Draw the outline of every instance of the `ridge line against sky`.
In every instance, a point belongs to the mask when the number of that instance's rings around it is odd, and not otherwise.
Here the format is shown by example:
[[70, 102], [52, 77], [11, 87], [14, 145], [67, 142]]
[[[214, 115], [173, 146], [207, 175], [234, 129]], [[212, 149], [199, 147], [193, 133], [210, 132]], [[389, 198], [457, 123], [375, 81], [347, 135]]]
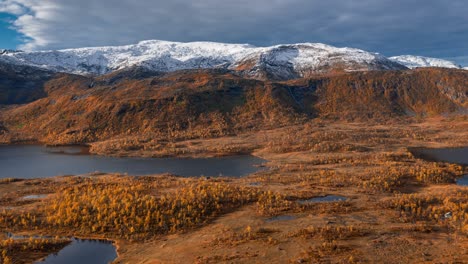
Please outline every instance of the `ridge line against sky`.
[[156, 39], [186, 42], [203, 40], [208, 41], [234, 43], [247, 43], [259, 46], [267, 46], [286, 43], [319, 42], [336, 46], [358, 48], [391, 56], [408, 54], [448, 59], [468, 67], [468, 0], [362, 0], [358, 1], [340, 0], [319, 1], [315, 0], [174, 0], [170, 1], [150, 0], [11, 0], [0, 0], [0, 48], [18, 48], [26, 50], [38, 50], [133, 44], [145, 39]]

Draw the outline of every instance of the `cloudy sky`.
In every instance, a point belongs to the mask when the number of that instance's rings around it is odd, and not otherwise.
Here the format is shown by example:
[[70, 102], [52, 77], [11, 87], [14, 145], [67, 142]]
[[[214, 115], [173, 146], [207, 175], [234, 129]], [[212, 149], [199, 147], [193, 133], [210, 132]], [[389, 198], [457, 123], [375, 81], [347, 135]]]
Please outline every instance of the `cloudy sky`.
[[141, 40], [154, 39], [177, 41], [212, 41], [236, 43], [248, 43], [260, 46], [284, 43], [313, 42], [321, 42], [333, 45], [354, 47], [381, 53], [388, 56], [410, 54], [450, 59], [468, 67], [468, 0], [282, 0], [0, 0], [0, 48], [18, 48], [26, 50], [38, 50], [110, 45], [118, 45], [135, 43]]

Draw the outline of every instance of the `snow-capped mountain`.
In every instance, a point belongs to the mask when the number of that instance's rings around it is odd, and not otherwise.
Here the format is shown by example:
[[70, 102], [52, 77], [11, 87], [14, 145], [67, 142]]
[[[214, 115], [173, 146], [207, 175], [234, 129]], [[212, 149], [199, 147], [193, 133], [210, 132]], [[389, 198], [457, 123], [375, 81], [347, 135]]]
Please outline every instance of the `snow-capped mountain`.
[[407, 55], [404, 55], [400, 56], [390, 57], [389, 59], [393, 61], [401, 64], [411, 69], [415, 68], [424, 67], [437, 67], [448, 68], [461, 69], [461, 66], [451, 61], [435, 58], [426, 57], [420, 56]]
[[21, 51], [9, 49], [0, 49], [0, 55], [9, 54], [18, 53], [16, 52], [21, 52]]
[[239, 71], [245, 71], [251, 76], [263, 78], [284, 79], [303, 77], [319, 73], [325, 73], [337, 71], [358, 71], [381, 70], [389, 70], [406, 69], [406, 67], [394, 62], [379, 54], [352, 48], [339, 48], [319, 43], [301, 43], [303, 44], [280, 45], [263, 48], [255, 48], [250, 52], [244, 55], [229, 68]]
[[229, 44], [209, 42], [198, 42], [184, 43], [153, 40], [149, 40], [133, 45], [87, 48], [70, 49], [51, 51], [21, 52], [6, 52], [0, 55], [0, 59], [9, 63], [38, 67], [60, 72], [98, 75], [135, 66], [140, 66], [154, 71], [165, 72], [188, 69], [200, 69], [219, 68], [236, 70], [253, 77], [266, 77], [282, 79], [286, 79], [339, 70], [344, 71], [359, 71], [405, 69], [401, 64], [394, 62], [379, 54], [351, 48], [340, 48], [318, 43], [309, 43], [285, 45], [280, 45], [269, 47], [257, 47], [246, 44]]

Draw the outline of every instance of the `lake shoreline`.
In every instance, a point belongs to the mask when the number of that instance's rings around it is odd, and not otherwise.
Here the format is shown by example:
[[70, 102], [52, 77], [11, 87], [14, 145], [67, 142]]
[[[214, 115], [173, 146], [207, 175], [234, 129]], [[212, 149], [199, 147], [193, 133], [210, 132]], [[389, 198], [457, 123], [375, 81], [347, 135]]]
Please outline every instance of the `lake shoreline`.
[[[442, 148], [433, 148], [413, 147], [408, 149], [415, 157], [429, 161], [436, 162], [446, 162], [453, 163], [465, 166], [468, 166], [468, 161], [462, 161], [463, 157], [468, 156], [468, 146], [461, 146], [455, 147], [450, 148], [446, 147]], [[450, 154], [459, 156], [459, 159], [449, 161], [450, 157], [447, 156]]]
[[[228, 152], [249, 147], [253, 154], [269, 161], [266, 165], [269, 169], [239, 178], [213, 177], [200, 179], [159, 175], [140, 177], [102, 173], [97, 175], [22, 180], [0, 184], [0, 214], [5, 207], [12, 207], [9, 212], [28, 212], [59, 217], [52, 212], [40, 210], [66, 197], [72, 189], [95, 191], [113, 198], [106, 190], [121, 190], [124, 194], [131, 186], [157, 203], [164, 194], [168, 197], [192, 193], [196, 194], [199, 186], [223, 186], [223, 194], [239, 188], [248, 192], [245, 197], [256, 197], [240, 205], [231, 204], [232, 198], [219, 206], [225, 209], [199, 223], [171, 231], [154, 228], [149, 231], [137, 231], [132, 235], [104, 229], [92, 232], [87, 222], [79, 222], [83, 228], [65, 227], [44, 229], [41, 233], [72, 235], [76, 237], [102, 237], [115, 241], [118, 257], [114, 263], [138, 263], [144, 260], [159, 262], [206, 262], [215, 261], [254, 262], [279, 261], [284, 262], [308, 259], [314, 262], [326, 261], [335, 262], [346, 261], [351, 257], [362, 262], [421, 262], [433, 260], [452, 262], [464, 260], [463, 246], [468, 242], [465, 235], [463, 209], [459, 204], [466, 203], [467, 188], [449, 182], [467, 173], [467, 167], [441, 162], [436, 163], [420, 159], [409, 151], [413, 147], [441, 147], [468, 146], [468, 122], [462, 123], [425, 123], [396, 127], [386, 130], [381, 125], [343, 124], [321, 127], [301, 127], [274, 130], [266, 137], [262, 134], [254, 133], [243, 136], [178, 142], [168, 153], [179, 154], [186, 149], [186, 153], [219, 152], [224, 148]], [[321, 203], [301, 203], [301, 201], [328, 195], [342, 196], [348, 199]], [[413, 204], [411, 199], [416, 199], [422, 207], [413, 208], [415, 212], [436, 212], [436, 215], [413, 215], [411, 210], [398, 210]], [[52, 193], [44, 199], [25, 201], [18, 200], [25, 194]], [[147, 146], [145, 150], [122, 151], [133, 155], [150, 153], [153, 146]], [[32, 232], [35, 228], [16, 226], [10, 231]], [[267, 222], [267, 218], [290, 216], [286, 220]], [[335, 240], [333, 245], [321, 245], [329, 235]], [[328, 250], [325, 257], [316, 255], [319, 250]], [[74, 197], [79, 202], [94, 201]], [[5, 228], [7, 223], [0, 220], [0, 227]], [[444, 217], [449, 210], [454, 217]], [[445, 177], [435, 179], [432, 175], [441, 175]], [[182, 201], [192, 201], [184, 195]], [[433, 202], [429, 205], [425, 203], [426, 199]], [[129, 225], [138, 223], [130, 220]], [[401, 251], [402, 244], [407, 251]]]
[[[99, 172], [104, 173], [116, 173], [143, 176], [164, 173], [168, 173], [185, 177], [217, 177], [222, 176], [241, 177], [263, 169], [265, 160], [249, 155], [228, 156], [213, 158], [172, 158], [114, 157], [91, 155], [81, 146], [48, 147], [40, 145], [12, 145], [10, 146], [0, 146], [0, 165], [3, 169], [0, 173], [0, 178], [27, 178], [50, 177], [58, 175], [81, 175]], [[26, 168], [21, 164], [29, 164]]]

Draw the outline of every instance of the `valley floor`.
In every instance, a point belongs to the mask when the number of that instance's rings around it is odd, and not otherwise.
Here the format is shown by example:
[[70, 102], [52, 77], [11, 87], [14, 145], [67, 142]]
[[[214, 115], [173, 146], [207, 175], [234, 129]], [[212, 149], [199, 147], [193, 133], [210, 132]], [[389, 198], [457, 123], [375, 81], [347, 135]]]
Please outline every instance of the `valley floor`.
[[[0, 228], [14, 233], [104, 238], [116, 241], [119, 256], [115, 263], [465, 263], [468, 258], [468, 187], [454, 184], [457, 178], [468, 173], [468, 168], [453, 164], [429, 162], [416, 158], [409, 150], [414, 147], [428, 147], [432, 148], [468, 146], [468, 121], [465, 116], [452, 119], [429, 119], [422, 122], [366, 123], [347, 123], [319, 122], [214, 139], [199, 139], [177, 142], [163, 142], [145, 137], [122, 138], [92, 144], [91, 151], [97, 154], [124, 156], [215, 156], [250, 153], [268, 160], [266, 170], [241, 178], [181, 178], [166, 174], [140, 178], [121, 175], [105, 174], [29, 180], [0, 180]], [[83, 211], [75, 215], [57, 213], [63, 208], [81, 205], [92, 200], [93, 195], [105, 196], [109, 208]], [[135, 218], [119, 214], [111, 216], [113, 208], [126, 208], [118, 203], [132, 196]], [[338, 194], [348, 200], [325, 203], [303, 203], [309, 198]], [[165, 212], [180, 212], [166, 220], [162, 215], [154, 216], [156, 220], [145, 222], [145, 210], [151, 211], [155, 208]], [[5, 248], [5, 253], [17, 258], [17, 263], [26, 263], [30, 260], [20, 259], [29, 254], [27, 249], [9, 253]], [[45, 199], [27, 201], [19, 199], [28, 194], [49, 194]], [[110, 227], [105, 221], [121, 224], [129, 228], [124, 234], [114, 226]], [[74, 194], [74, 190], [85, 190], [81, 196]], [[208, 202], [197, 199], [202, 195]], [[32, 220], [28, 213], [37, 217]]]

